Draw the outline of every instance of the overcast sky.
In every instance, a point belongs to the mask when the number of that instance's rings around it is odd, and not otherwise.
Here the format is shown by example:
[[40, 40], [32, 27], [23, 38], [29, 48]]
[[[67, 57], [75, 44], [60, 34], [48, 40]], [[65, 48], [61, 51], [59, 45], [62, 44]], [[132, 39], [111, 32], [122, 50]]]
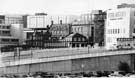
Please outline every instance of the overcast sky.
[[135, 3], [135, 1], [133, 0], [0, 0], [0, 13], [5, 14], [33, 14], [37, 12], [45, 12], [52, 15], [53, 14], [59, 15], [61, 14], [66, 15], [73, 14], [71, 15], [76, 15], [89, 12], [92, 10], [97, 9], [105, 10], [107, 9], [116, 8], [117, 5], [123, 3]]

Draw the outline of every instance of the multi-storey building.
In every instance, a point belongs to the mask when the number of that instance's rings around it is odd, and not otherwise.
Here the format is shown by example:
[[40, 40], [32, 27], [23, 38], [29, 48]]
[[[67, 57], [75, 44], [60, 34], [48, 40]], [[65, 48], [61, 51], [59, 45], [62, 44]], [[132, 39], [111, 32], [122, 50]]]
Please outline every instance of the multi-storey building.
[[18, 45], [19, 43], [19, 39], [15, 37], [11, 36], [11, 32], [10, 28], [11, 30], [11, 25], [1, 24], [0, 25], [0, 47], [2, 47], [12, 45]]
[[88, 37], [90, 42], [97, 43], [101, 44], [101, 46], [104, 41], [104, 29], [105, 23], [106, 13], [101, 10], [93, 10], [92, 12], [87, 14], [82, 14], [80, 17], [80, 19], [77, 24], [77, 22], [74, 22], [73, 26], [72, 29], [73, 27], [73, 32], [77, 32], [84, 35]]
[[5, 19], [5, 24], [23, 24], [23, 15], [4, 15]]
[[119, 5], [117, 5], [117, 8], [135, 8], [135, 4], [131, 4], [123, 3]]
[[[59, 16], [53, 15], [39, 14], [38, 15], [36, 14], [34, 15], [25, 15], [24, 18], [25, 19], [24, 22], [25, 25], [23, 26], [30, 28], [40, 28], [41, 26], [41, 28], [45, 27], [45, 29], [47, 25], [51, 25], [52, 23], [51, 22], [52, 20], [54, 24], [60, 24], [60, 20], [61, 22], [62, 20], [63, 24], [71, 24], [79, 18], [79, 16], [70, 15], [66, 16], [66, 15], [61, 16], [63, 15]], [[28, 21], [25, 21], [26, 20]]]
[[53, 38], [54, 37], [60, 38], [65, 37], [70, 34], [71, 34], [71, 25], [69, 24], [55, 24], [51, 25], [51, 26], [49, 30], [51, 33]]
[[92, 26], [89, 24], [73, 24], [72, 27], [72, 32], [74, 33], [78, 33], [83, 35], [87, 37], [87, 38], [90, 37], [91, 37], [91, 32], [92, 34], [91, 29]]
[[57, 16], [53, 15], [54, 16], [48, 16], [48, 18], [52, 20], [54, 23], [55, 24], [60, 24], [60, 21], [64, 22], [62, 23], [65, 24], [72, 24], [78, 20], [79, 20], [80, 17], [76, 15], [62, 15], [58, 16], [57, 14]]
[[[0, 15], [0, 46], [1, 48], [9, 46], [21, 45], [23, 43], [22, 34], [21, 36], [23, 29], [23, 22], [22, 15]], [[5, 49], [7, 49], [6, 47]]]
[[42, 27], [47, 28], [45, 27], [49, 24], [48, 19], [46, 14], [37, 14], [33, 15], [29, 15], [24, 18], [28, 20], [24, 20], [27, 22], [24, 22], [28, 24], [26, 24], [27, 26], [25, 27], [30, 28], [44, 28]]
[[108, 10], [107, 13], [107, 17], [105, 31], [105, 40], [106, 48], [108, 49], [115, 48], [117, 44], [117, 38], [131, 38], [135, 37], [135, 9], [131, 8], [122, 8], [120, 9]]
[[94, 28], [93, 26], [94, 30], [93, 32], [94, 32], [93, 36], [94, 40], [95, 43], [99, 43], [99, 45], [104, 45], [104, 30], [106, 17], [106, 12], [100, 11], [100, 9], [98, 13], [94, 13], [93, 11], [94, 16], [93, 21]]

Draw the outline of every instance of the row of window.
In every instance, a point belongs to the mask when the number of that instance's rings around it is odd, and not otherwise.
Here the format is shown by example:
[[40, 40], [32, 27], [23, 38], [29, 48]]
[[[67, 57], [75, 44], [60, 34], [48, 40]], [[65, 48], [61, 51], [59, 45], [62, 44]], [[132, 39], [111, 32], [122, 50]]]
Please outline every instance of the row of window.
[[83, 32], [83, 27], [76, 27], [72, 29], [74, 33], [75, 32]]
[[6, 35], [4, 36], [10, 35], [10, 31], [0, 31], [0, 35], [4, 35], [2, 36]]
[[120, 33], [120, 29], [108, 29], [108, 32], [106, 33], [111, 34], [119, 34]]
[[117, 41], [134, 41], [135, 39], [133, 38], [117, 38]]
[[70, 32], [66, 31], [52, 31], [52, 34], [55, 35], [66, 35]]
[[10, 29], [10, 26], [0, 25], [0, 29]]
[[114, 34], [125, 33], [125, 29], [122, 30], [118, 29], [108, 29], [107, 32], [107, 34]]
[[85, 38], [73, 38], [73, 41], [85, 41]]
[[1, 42], [18, 42], [20, 40], [16, 39], [1, 39]]

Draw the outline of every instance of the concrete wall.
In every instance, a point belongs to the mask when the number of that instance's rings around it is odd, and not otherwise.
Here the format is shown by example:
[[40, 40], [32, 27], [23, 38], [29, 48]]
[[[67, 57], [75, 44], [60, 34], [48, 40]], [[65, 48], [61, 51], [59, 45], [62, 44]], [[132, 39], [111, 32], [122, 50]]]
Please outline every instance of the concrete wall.
[[[76, 72], [79, 71], [77, 72], [84, 71], [118, 71], [118, 66], [120, 62], [120, 61], [125, 62], [127, 62], [131, 67], [131, 55], [114, 55], [116, 56], [112, 56], [98, 57], [90, 58], [78, 59], [72, 60], [72, 72]], [[83, 68], [82, 66], [83, 64]]]
[[42, 63], [32, 64], [26, 65], [12, 66], [6, 67], [4, 71], [4, 68], [0, 68], [1, 72], [0, 70], [0, 73], [5, 73], [10, 74], [10, 73], [14, 74], [17, 73], [22, 74], [26, 74], [30, 72], [33, 73], [38, 71], [49, 72], [70, 72], [71, 70], [71, 60], [65, 60], [67, 61], [62, 61], [52, 62]]
[[118, 66], [121, 60], [121, 62], [127, 62], [133, 71], [134, 69], [134, 65], [135, 55], [128, 54], [128, 55], [126, 54], [124, 55], [116, 55], [110, 56], [98, 57], [84, 58], [80, 59], [76, 59], [61, 61], [39, 63], [33, 64], [21, 65], [17, 66], [7, 67], [4, 69], [5, 68], [0, 68], [0, 73], [18, 73], [25, 74], [31, 72], [43, 71], [44, 72], [64, 72], [62, 73], [67, 72], [75, 72], [92, 71], [118, 71]]

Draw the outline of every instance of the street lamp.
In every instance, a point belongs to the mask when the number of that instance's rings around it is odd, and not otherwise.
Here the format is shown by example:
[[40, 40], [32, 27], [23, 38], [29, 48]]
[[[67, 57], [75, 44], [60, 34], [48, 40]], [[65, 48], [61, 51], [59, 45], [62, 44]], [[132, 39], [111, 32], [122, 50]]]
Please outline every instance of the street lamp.
[[82, 75], [84, 73], [84, 69], [85, 65], [83, 64], [81, 65], [82, 71]]

